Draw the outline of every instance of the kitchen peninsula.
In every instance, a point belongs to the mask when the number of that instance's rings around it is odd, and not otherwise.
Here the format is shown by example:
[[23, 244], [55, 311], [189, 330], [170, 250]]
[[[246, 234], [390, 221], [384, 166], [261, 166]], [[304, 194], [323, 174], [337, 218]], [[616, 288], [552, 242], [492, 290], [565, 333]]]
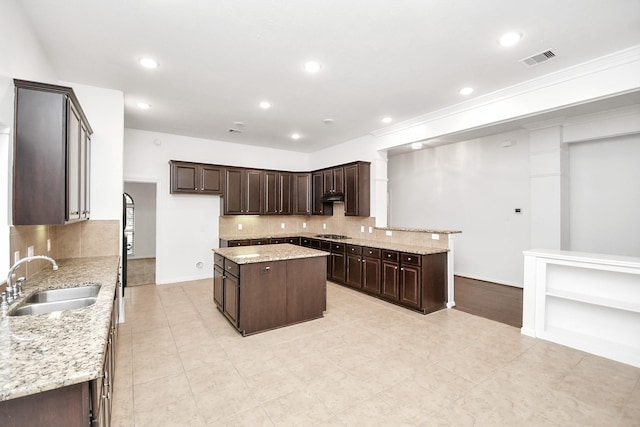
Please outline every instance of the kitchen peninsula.
[[326, 306], [326, 274], [327, 252], [287, 244], [278, 245], [250, 246], [214, 249], [214, 264], [213, 297], [218, 308], [235, 328], [244, 336], [322, 317]]

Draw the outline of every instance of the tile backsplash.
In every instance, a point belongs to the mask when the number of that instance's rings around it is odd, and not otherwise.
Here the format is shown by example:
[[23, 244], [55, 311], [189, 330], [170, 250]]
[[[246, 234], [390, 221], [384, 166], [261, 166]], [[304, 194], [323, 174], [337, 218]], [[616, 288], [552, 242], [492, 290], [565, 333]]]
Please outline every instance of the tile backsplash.
[[[23, 258], [27, 256], [29, 246], [34, 246], [34, 255], [46, 255], [56, 259], [116, 255], [120, 253], [119, 247], [120, 235], [120, 222], [116, 220], [89, 220], [63, 225], [11, 226], [10, 231], [10, 255], [9, 266], [15, 263], [14, 253], [19, 250], [19, 257]], [[36, 260], [20, 266], [16, 271], [16, 277], [25, 277], [51, 265], [46, 261]], [[50, 243], [50, 251], [47, 246], [48, 239]]]

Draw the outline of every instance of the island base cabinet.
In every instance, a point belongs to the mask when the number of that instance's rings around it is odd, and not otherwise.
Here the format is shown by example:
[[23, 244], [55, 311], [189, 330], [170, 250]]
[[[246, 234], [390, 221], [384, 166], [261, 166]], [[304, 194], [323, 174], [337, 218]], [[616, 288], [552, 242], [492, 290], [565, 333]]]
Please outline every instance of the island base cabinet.
[[323, 313], [326, 309], [326, 281], [324, 276], [325, 264], [326, 257], [314, 258], [291, 260], [287, 261], [287, 273], [286, 280], [287, 284], [286, 293], [287, 300], [286, 321], [287, 324], [292, 324], [315, 318], [322, 317]]
[[285, 287], [287, 268], [286, 263], [278, 262], [249, 264], [241, 266], [240, 298], [241, 298], [239, 326], [245, 335], [278, 327], [286, 323], [287, 296]]

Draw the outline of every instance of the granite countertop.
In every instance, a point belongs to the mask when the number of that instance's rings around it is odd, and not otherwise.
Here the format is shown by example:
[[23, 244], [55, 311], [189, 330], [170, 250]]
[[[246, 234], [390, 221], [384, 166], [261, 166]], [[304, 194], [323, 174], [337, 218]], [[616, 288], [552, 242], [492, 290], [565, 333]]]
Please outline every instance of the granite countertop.
[[418, 232], [424, 233], [437, 234], [460, 234], [463, 232], [459, 230], [443, 230], [425, 229], [421, 229], [401, 227], [374, 227], [380, 230], [403, 231]]
[[[260, 235], [245, 237], [237, 237], [219, 236], [224, 240], [240, 240], [268, 238], [301, 237], [333, 242], [357, 245], [381, 249], [391, 250], [421, 255], [425, 255], [450, 252], [448, 248], [431, 248], [423, 246], [406, 244], [389, 241], [384, 242], [358, 238], [336, 239], [318, 237], [314, 234], [296, 233], [290, 234], [266, 235]], [[224, 248], [228, 250], [233, 248]]]
[[275, 245], [265, 245], [245, 246], [225, 248], [216, 248], [212, 250], [237, 264], [245, 264], [265, 262], [314, 257], [328, 256], [327, 252], [322, 251], [290, 244], [279, 244]]
[[[24, 285], [24, 297], [19, 298], [18, 306], [33, 293], [43, 290], [77, 286], [81, 284], [100, 284], [101, 288], [95, 304], [83, 308], [38, 315], [0, 317], [0, 401], [7, 400], [92, 380], [100, 377], [102, 371], [117, 280], [119, 260], [118, 256], [100, 257], [56, 260], [60, 268], [54, 272], [49, 264], [28, 279]], [[16, 307], [16, 302], [9, 309]]]

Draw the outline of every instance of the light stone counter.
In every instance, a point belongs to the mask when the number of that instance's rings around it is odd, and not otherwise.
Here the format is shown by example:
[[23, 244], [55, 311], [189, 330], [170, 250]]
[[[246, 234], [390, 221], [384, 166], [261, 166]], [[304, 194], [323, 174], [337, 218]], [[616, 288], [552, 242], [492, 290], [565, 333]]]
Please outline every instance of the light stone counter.
[[0, 318], [0, 402], [95, 379], [101, 375], [117, 281], [119, 261], [119, 256], [104, 257], [80, 258], [56, 260], [60, 269], [54, 272], [49, 264], [41, 271], [31, 276], [24, 284], [24, 296], [18, 301], [17, 306], [32, 294], [41, 290], [76, 286], [80, 284], [101, 284], [96, 303], [88, 307], [45, 314]]
[[[407, 244], [390, 241], [383, 242], [365, 239], [355, 238], [339, 239], [323, 238], [313, 234], [289, 233], [291, 234], [265, 235], [258, 235], [247, 237], [238, 237], [220, 236], [221, 239], [226, 240], [260, 239], [267, 238], [299, 237], [310, 238], [326, 241], [364, 246], [381, 249], [391, 250], [421, 255], [425, 255], [450, 252], [448, 248], [433, 248], [425, 246]], [[234, 248], [224, 248], [227, 249], [236, 249]]]
[[288, 244], [279, 244], [277, 245], [265, 245], [247, 246], [224, 248], [216, 248], [212, 250], [237, 264], [244, 264], [266, 262], [279, 261], [293, 259], [328, 256], [328, 253], [319, 250]]

